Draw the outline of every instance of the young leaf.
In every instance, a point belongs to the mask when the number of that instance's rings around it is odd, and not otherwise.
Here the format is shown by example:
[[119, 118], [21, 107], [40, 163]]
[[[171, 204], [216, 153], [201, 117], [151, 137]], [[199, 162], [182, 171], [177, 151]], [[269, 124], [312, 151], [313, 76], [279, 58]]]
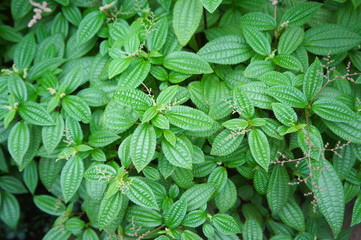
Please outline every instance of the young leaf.
[[116, 174], [116, 170], [112, 167], [108, 165], [102, 164], [97, 164], [88, 168], [84, 174], [84, 177], [89, 180], [92, 180], [100, 182], [101, 181], [109, 181], [115, 179]]
[[143, 168], [149, 164], [152, 159], [155, 152], [156, 144], [156, 134], [153, 127], [147, 123], [143, 123], [137, 127], [132, 136], [130, 146], [130, 154], [132, 161], [138, 172], [142, 171]]
[[188, 169], [192, 169], [192, 151], [186, 143], [182, 138], [176, 138], [175, 144], [173, 145], [167, 141], [162, 141], [162, 149], [165, 156], [168, 161], [173, 165], [179, 167]]
[[18, 75], [16, 74], [11, 74], [8, 79], [8, 86], [9, 90], [14, 96], [18, 102], [23, 102], [27, 100], [27, 89], [23, 79]]
[[174, 6], [173, 13], [173, 28], [176, 35], [180, 44], [183, 46], [187, 45], [187, 44], [197, 29], [199, 25], [201, 19], [203, 7], [199, 0], [178, 0]]
[[270, 160], [270, 148], [267, 137], [266, 136], [261, 130], [257, 129], [252, 129], [248, 135], [248, 141], [252, 155], [257, 163], [264, 169], [267, 171], [269, 166]]
[[[220, 156], [224, 156], [229, 154], [235, 151], [243, 140], [244, 134], [239, 134], [235, 135], [231, 130], [227, 129], [225, 129], [216, 137], [212, 145], [211, 154], [212, 155]], [[238, 129], [233, 130], [237, 132]]]
[[75, 156], [67, 160], [67, 161], [61, 173], [61, 179], [60, 177], [62, 191], [64, 196], [65, 202], [67, 202], [71, 199], [78, 189], [82, 180], [84, 171], [84, 166], [83, 161], [80, 157], [76, 156]]
[[[182, 73], [189, 74], [208, 74], [213, 72], [212, 68], [210, 66], [205, 59], [204, 59], [200, 56], [199, 56], [194, 53], [182, 51], [177, 51], [169, 54], [164, 58], [164, 62], [163, 63], [165, 68], [172, 70]], [[196, 0], [191, 0], [194, 1]]]
[[139, 86], [145, 79], [148, 75], [151, 67], [151, 62], [147, 61], [142, 58], [137, 58], [130, 63], [128, 67], [121, 75], [118, 82], [118, 87], [121, 89], [126, 88], [133, 89]]

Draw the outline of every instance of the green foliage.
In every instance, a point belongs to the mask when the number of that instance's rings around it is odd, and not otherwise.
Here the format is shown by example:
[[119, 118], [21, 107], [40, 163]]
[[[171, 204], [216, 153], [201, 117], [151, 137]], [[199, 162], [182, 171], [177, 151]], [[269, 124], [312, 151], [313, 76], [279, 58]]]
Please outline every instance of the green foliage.
[[40, 211], [57, 218], [41, 229], [49, 229], [42, 239], [139, 239], [224, 240], [247, 239], [348, 239], [351, 228], [344, 221], [345, 203], [353, 204], [352, 226], [361, 223], [360, 172], [361, 150], [361, 78], [358, 73], [361, 69], [360, 0], [344, 0], [319, 2], [299, 0], [290, 1], [242, 0], [105, 0], [101, 1], [65, 0], [44, 1], [8, 0], [0, 7], [0, 166], [0, 220], [7, 232], [22, 228], [27, 217], [22, 204], [29, 197]]

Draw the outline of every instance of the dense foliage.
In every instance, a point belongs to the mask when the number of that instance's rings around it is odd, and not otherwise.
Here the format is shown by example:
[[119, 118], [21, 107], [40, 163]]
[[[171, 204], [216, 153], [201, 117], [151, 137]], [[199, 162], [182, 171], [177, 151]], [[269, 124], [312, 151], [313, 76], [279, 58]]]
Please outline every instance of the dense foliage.
[[[349, 239], [351, 226], [343, 226], [345, 206], [349, 202], [353, 203], [352, 226], [361, 222], [361, 171], [361, 76], [361, 0], [330, 0], [323, 2], [296, 0], [97, 0], [14, 0], [2, 3], [0, 9], [0, 46], [2, 71], [0, 77], [0, 218], [9, 228], [16, 229], [24, 209], [34, 203], [43, 212], [57, 218], [43, 239], [139, 239], [226, 240], [241, 239], [252, 240], [271, 239], [276, 240]], [[26, 192], [33, 194], [33, 202], [19, 201]]]

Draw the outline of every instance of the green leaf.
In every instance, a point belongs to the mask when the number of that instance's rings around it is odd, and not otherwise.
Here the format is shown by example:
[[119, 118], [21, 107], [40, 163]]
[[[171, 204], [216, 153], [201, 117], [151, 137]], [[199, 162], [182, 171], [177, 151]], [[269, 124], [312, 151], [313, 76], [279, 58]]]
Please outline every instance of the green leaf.
[[157, 98], [156, 100], [157, 106], [158, 109], [167, 106], [171, 106], [172, 102], [170, 101], [176, 96], [178, 89], [178, 85], [173, 85], [175, 86], [170, 86], [161, 91], [161, 92]]
[[258, 78], [262, 76], [266, 73], [272, 71], [274, 71], [274, 68], [271, 62], [270, 61], [256, 60], [254, 61], [252, 61], [246, 68], [244, 72], [244, 77], [249, 78]]
[[25, 16], [32, 8], [32, 6], [28, 0], [20, 0], [18, 1], [11, 1], [11, 14], [14, 20], [19, 20]]
[[133, 164], [139, 173], [145, 166], [147, 166], [152, 159], [155, 152], [156, 144], [156, 134], [153, 127], [146, 123], [138, 125], [132, 136], [130, 146], [130, 154]]
[[53, 197], [49, 195], [36, 195], [38, 196], [34, 196], [34, 202], [37, 207], [44, 212], [45, 212], [48, 214], [55, 216], [59, 216], [63, 215], [66, 210], [66, 207], [63, 202], [59, 199]]
[[42, 140], [44, 147], [49, 154], [51, 154], [58, 145], [60, 142], [63, 136], [65, 127], [64, 121], [62, 115], [58, 113], [57, 113], [53, 115], [53, 120], [54, 118], [55, 125], [51, 126], [44, 126], [42, 129]]
[[22, 69], [29, 68], [33, 59], [34, 59], [36, 51], [36, 44], [34, 34], [32, 31], [31, 33], [27, 34], [16, 47], [15, 49], [14, 56], [14, 62], [15, 66], [19, 69]]
[[180, 199], [172, 205], [165, 216], [165, 222], [166, 226], [172, 229], [178, 227], [182, 222], [186, 214], [187, 210], [187, 202], [184, 200]]
[[327, 168], [321, 171], [317, 184], [321, 188], [316, 188], [315, 191], [316, 196], [320, 199], [318, 206], [322, 214], [326, 219], [330, 226], [335, 237], [340, 233], [343, 221], [344, 213], [345, 209], [344, 194], [342, 184], [336, 172], [333, 167], [328, 161], [324, 161], [323, 167]]
[[104, 197], [100, 204], [98, 219], [99, 229], [101, 230], [108, 226], [119, 213], [121, 211], [123, 199], [123, 194], [119, 191], [116, 193], [112, 196], [113, 197], [107, 198], [105, 194]]
[[118, 86], [120, 89], [127, 88], [133, 89], [137, 87], [143, 82], [150, 72], [151, 64], [150, 62], [145, 60], [142, 58], [138, 58], [134, 60], [133, 60], [128, 67], [121, 75], [118, 82]]
[[148, 95], [141, 91], [137, 89], [120, 89], [116, 91], [115, 90], [114, 97], [115, 101], [120, 104], [131, 107], [132, 108], [136, 110], [139, 110], [144, 111], [148, 109], [153, 104], [151, 99]]
[[276, 22], [274, 18], [268, 14], [260, 12], [249, 12], [242, 16], [240, 19], [241, 26], [248, 26], [253, 28], [254, 29], [262, 31], [268, 30], [272, 30], [276, 28]]
[[321, 8], [322, 4], [315, 2], [305, 2], [296, 5], [290, 8], [283, 16], [281, 22], [281, 24], [286, 24], [286, 22], [288, 26], [301, 26], [308, 22], [318, 11]]
[[287, 225], [295, 229], [300, 232], [304, 232], [305, 230], [305, 222], [304, 218], [303, 213], [300, 207], [293, 198], [290, 198], [288, 202], [287, 202], [279, 213], [279, 215], [282, 221]]
[[228, 176], [227, 170], [223, 167], [218, 167], [209, 175], [208, 180], [209, 183], [214, 183], [216, 187], [215, 194], [216, 195], [217, 195], [227, 182]]
[[312, 100], [321, 89], [323, 84], [323, 78], [321, 74], [323, 73], [323, 69], [322, 68], [321, 63], [317, 57], [314, 62], [310, 65], [304, 77], [303, 86], [303, 91], [307, 99], [308, 100]]
[[175, 144], [173, 145], [167, 141], [163, 140], [162, 143], [162, 149], [165, 156], [168, 161], [173, 165], [179, 167], [188, 169], [192, 169], [192, 151], [193, 151], [182, 138], [176, 138]]
[[322, 118], [330, 121], [337, 122], [348, 122], [354, 120], [355, 120], [356, 116], [354, 112], [346, 105], [341, 102], [341, 101], [329, 99], [319, 99], [321, 100], [316, 100], [312, 105], [312, 110], [318, 115]]
[[173, 28], [176, 35], [180, 44], [183, 46], [187, 45], [193, 35], [197, 29], [199, 25], [202, 15], [203, 6], [199, 0], [178, 0], [174, 6], [173, 13]]
[[277, 65], [286, 69], [298, 71], [303, 69], [303, 67], [300, 61], [295, 57], [291, 55], [283, 54], [278, 54], [272, 61]]
[[70, 71], [66, 75], [63, 82], [61, 83], [65, 84], [66, 88], [66, 89], [65, 93], [69, 94], [76, 90], [81, 84], [83, 84], [84, 79], [83, 68], [81, 65], [79, 65], [75, 67]]
[[298, 27], [288, 27], [285, 31], [281, 36], [279, 40], [278, 47], [278, 53], [281, 54], [288, 54], [288, 55], [292, 53], [302, 44], [304, 36], [304, 31], [302, 28]]
[[125, 182], [125, 184], [128, 184], [128, 188], [124, 189], [127, 196], [131, 201], [140, 206], [157, 210], [159, 209], [156, 200], [155, 196], [152, 190], [145, 182], [138, 178], [134, 177], [129, 177]]
[[79, 9], [74, 5], [70, 4], [67, 6], [62, 6], [62, 12], [67, 20], [71, 23], [76, 26], [80, 26], [79, 25], [82, 19], [81, 13]]
[[207, 12], [213, 13], [218, 7], [222, 2], [222, 0], [200, 0], [204, 7], [205, 8], [209, 11]]
[[154, 228], [160, 226], [162, 223], [162, 215], [158, 212], [154, 210], [151, 209], [138, 206], [132, 206], [128, 208], [127, 209], [125, 217], [128, 222], [133, 222], [137, 225], [145, 227], [152, 227]]
[[269, 166], [270, 160], [270, 148], [267, 137], [266, 136], [261, 130], [257, 129], [252, 129], [248, 135], [248, 141], [252, 155], [257, 163], [264, 169], [267, 171]]
[[43, 238], [42, 240], [59, 240], [68, 239], [71, 235], [72, 233], [61, 225], [57, 226], [55, 226], [50, 229]]
[[[311, 125], [310, 125], [308, 129], [309, 129], [309, 135], [308, 137], [308, 133], [305, 128], [298, 132], [298, 136], [297, 139], [299, 147], [301, 148], [305, 155], [309, 153], [311, 157], [317, 160], [320, 160], [321, 155], [321, 151], [317, 150], [319, 149], [323, 149], [324, 147], [323, 140], [320, 131], [315, 126]], [[309, 142], [310, 142], [313, 147], [309, 150]], [[309, 140], [308, 139], [309, 136]]]
[[251, 27], [245, 27], [245, 25], [242, 29], [244, 35], [247, 42], [252, 48], [255, 52], [259, 53], [260, 55], [267, 56], [271, 54], [271, 46], [269, 41], [265, 35], [265, 34]]
[[29, 147], [30, 143], [30, 132], [28, 126], [23, 122], [17, 122], [12, 128], [9, 135], [8, 142], [8, 149], [11, 156], [18, 165], [21, 166], [23, 161], [23, 159]]
[[77, 156], [75, 156], [67, 160], [67, 161], [61, 173], [61, 179], [60, 177], [62, 191], [64, 196], [65, 202], [67, 202], [71, 199], [78, 189], [82, 180], [84, 171], [84, 167], [83, 162], [81, 158]]
[[38, 176], [38, 170], [37, 165], [35, 161], [31, 161], [25, 168], [23, 177], [24, 181], [25, 184], [31, 193], [34, 194], [36, 188], [38, 184], [39, 177]]
[[[169, 120], [163, 115], [159, 114], [152, 119], [152, 124], [156, 127], [161, 129], [168, 130], [169, 128]], [[167, 137], [166, 139], [168, 140]]]
[[216, 229], [225, 235], [230, 235], [240, 233], [241, 231], [235, 219], [229, 215], [220, 213], [218, 214], [217, 214], [212, 217], [212, 221]]
[[121, 73], [125, 70], [127, 69], [130, 64], [132, 60], [132, 58], [119, 58], [113, 60], [109, 63], [108, 74], [109, 79], [110, 79]]
[[296, 113], [293, 109], [293, 108], [287, 105], [279, 103], [273, 103], [272, 106], [276, 119], [286, 126], [290, 127], [296, 125], [297, 123], [298, 118]]
[[215, 197], [215, 203], [220, 212], [223, 213], [227, 212], [230, 209], [235, 205], [237, 198], [237, 191], [236, 187], [233, 182], [229, 179], [228, 178], [226, 182], [223, 187], [224, 188], [221, 188], [219, 192]]
[[[167, 55], [164, 59], [163, 63], [165, 68], [172, 70], [182, 73], [189, 74], [206, 74], [211, 73], [214, 71], [212, 69], [205, 59], [198, 55], [194, 53], [182, 51], [176, 51]], [[197, 1], [195, 0], [190, 0], [193, 1]], [[184, 0], [182, 0], [181, 1], [177, 1], [180, 2]]]
[[27, 78], [31, 80], [35, 80], [41, 77], [48, 71], [53, 71], [65, 62], [65, 59], [59, 57], [56, 57], [52, 58], [47, 58], [41, 61], [37, 62], [31, 67]]
[[206, 60], [207, 62], [221, 64], [236, 64], [247, 61], [252, 55], [253, 51], [246, 42], [245, 39], [239, 36], [231, 35], [226, 35], [228, 36], [220, 37], [211, 41], [206, 44], [199, 50], [197, 54]]
[[353, 226], [361, 222], [361, 196], [358, 196], [354, 204], [353, 210], [352, 213], [352, 221], [351, 226]]
[[84, 174], [84, 177], [89, 180], [99, 181], [99, 182], [104, 180], [105, 181], [109, 181], [115, 179], [116, 175], [116, 171], [113, 167], [103, 164], [97, 164], [88, 168]]
[[152, 28], [148, 38], [148, 43], [149, 51], [160, 51], [166, 41], [168, 33], [168, 22], [167, 17], [161, 17]]
[[99, 238], [97, 234], [93, 229], [89, 228], [88, 228], [83, 232], [82, 239], [83, 240], [99, 240]]
[[273, 215], [275, 215], [279, 213], [288, 201], [290, 193], [291, 193], [291, 187], [289, 184], [290, 180], [287, 171], [285, 167], [280, 165], [276, 165], [273, 169], [271, 175], [268, 185], [267, 190], [267, 198], [268, 204], [271, 210]]
[[10, 193], [15, 194], [20, 194], [27, 193], [27, 191], [25, 187], [21, 181], [14, 177], [10, 176], [1, 176], [0, 179], [0, 187], [4, 190]]
[[[213, 142], [211, 151], [211, 155], [222, 156], [228, 155], [236, 150], [242, 141], [244, 136], [244, 132], [243, 134], [236, 134], [232, 131], [228, 129], [224, 129], [221, 133], [217, 135]], [[233, 130], [237, 132], [238, 129]]]
[[354, 143], [356, 143], [361, 144], [361, 116], [358, 116], [356, 120], [348, 122], [341, 122], [343, 123], [338, 122], [323, 120], [323, 121], [330, 130], [335, 134], [343, 139], [348, 141], [350, 140]]
[[212, 183], [206, 183], [202, 184], [197, 184], [193, 186], [187, 190], [182, 194], [181, 199], [185, 200], [187, 203], [187, 211], [191, 211], [199, 208], [203, 205], [207, 203], [215, 192], [215, 185]]
[[1, 194], [2, 200], [1, 198], [0, 216], [1, 220], [8, 226], [14, 230], [17, 226], [20, 216], [20, 209], [19, 204], [17, 200], [14, 195], [5, 191], [4, 190]]
[[44, 126], [48, 126], [55, 125], [54, 121], [47, 111], [39, 104], [35, 102], [31, 101], [26, 101], [20, 105], [19, 112], [20, 116], [27, 122], [36, 125]]
[[89, 137], [88, 144], [93, 147], [104, 147], [111, 144], [112, 143], [120, 138], [119, 136], [111, 131], [107, 130], [99, 130], [97, 131], [92, 133]]
[[307, 51], [319, 55], [328, 55], [330, 52], [332, 55], [345, 52], [351, 49], [361, 43], [360, 35], [340, 25], [330, 24], [321, 24], [306, 31], [303, 45], [305, 46]]
[[265, 92], [279, 101], [292, 107], [301, 108], [305, 108], [307, 104], [307, 100], [305, 96], [301, 91], [294, 87], [290, 86], [275, 86], [266, 90]]
[[14, 94], [14, 96], [18, 102], [23, 102], [27, 100], [28, 95], [27, 93], [27, 89], [23, 79], [16, 74], [11, 74], [8, 79], [8, 86], [10, 93]]
[[77, 44], [79, 45], [88, 41], [89, 40], [98, 32], [102, 25], [106, 17], [106, 15], [101, 12], [97, 11], [92, 11], [94, 12], [91, 12], [83, 18], [79, 25], [79, 27], [77, 33]]
[[84, 123], [89, 123], [89, 122], [91, 118], [91, 111], [89, 107], [85, 101], [79, 97], [73, 95], [69, 95], [64, 98], [62, 102], [62, 106], [67, 114], [74, 119], [78, 121], [82, 121]]
[[171, 124], [176, 126], [185, 130], [196, 131], [198, 130], [205, 131], [213, 129], [215, 124], [215, 121], [213, 120], [207, 115], [203, 112], [202, 111], [185, 106], [176, 106], [172, 107], [171, 111], [167, 112], [165, 116], [166, 116]]
[[255, 110], [253, 104], [247, 95], [244, 91], [239, 91], [237, 88], [233, 90], [233, 98], [234, 104], [238, 112], [239, 113], [246, 118], [252, 118], [254, 115]]
[[269, 86], [287, 85], [292, 85], [291, 82], [290, 78], [286, 75], [282, 73], [275, 71], [270, 71], [272, 72], [268, 72], [262, 75], [259, 79], [260, 80]]
[[244, 224], [242, 236], [244, 240], [254, 240], [263, 239], [263, 236], [262, 229], [258, 222], [253, 218], [247, 218], [245, 224]]
[[189, 227], [193, 227], [194, 228], [199, 226], [205, 222], [207, 218], [206, 213], [202, 210], [196, 210], [188, 213], [185, 217], [182, 223], [182, 225]]

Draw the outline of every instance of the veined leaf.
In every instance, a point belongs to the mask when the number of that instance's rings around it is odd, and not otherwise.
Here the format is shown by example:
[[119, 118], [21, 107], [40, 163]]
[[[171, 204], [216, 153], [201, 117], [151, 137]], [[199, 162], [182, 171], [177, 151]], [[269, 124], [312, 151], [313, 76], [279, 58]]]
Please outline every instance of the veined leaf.
[[148, 75], [151, 67], [151, 62], [147, 61], [142, 58], [137, 58], [130, 63], [128, 67], [121, 75], [118, 82], [118, 88], [122, 89], [123, 88], [128, 88], [133, 89], [139, 86], [145, 79]]
[[361, 144], [361, 116], [358, 116], [355, 121], [343, 122], [336, 122], [332, 121], [324, 120], [323, 121], [326, 125], [333, 133], [347, 141], [350, 140], [354, 143], [356, 143]]
[[148, 95], [141, 91], [136, 89], [119, 89], [121, 90], [117, 90], [114, 94], [114, 100], [123, 105], [128, 106], [136, 110], [140, 110], [144, 111], [148, 109], [153, 104], [152, 101]]
[[236, 89], [233, 90], [233, 100], [236, 108], [240, 115], [245, 117], [248, 118], [252, 118], [254, 115], [255, 110], [253, 104], [245, 92], [240, 90], [236, 88]]
[[71, 23], [76, 26], [80, 26], [79, 25], [82, 19], [81, 13], [79, 9], [79, 8], [72, 4], [67, 5], [69, 6], [62, 6], [62, 12], [67, 20]]
[[243, 26], [242, 30], [244, 35], [247, 42], [252, 48], [254, 51], [264, 56], [267, 56], [271, 54], [271, 47], [270, 43], [264, 33], [261, 32], [250, 27], [247, 27]]
[[180, 199], [172, 205], [170, 209], [168, 211], [165, 217], [165, 222], [166, 226], [172, 229], [178, 227], [182, 222], [186, 214], [187, 210], [187, 202], [184, 200]]
[[156, 144], [156, 134], [153, 127], [147, 123], [143, 123], [138, 126], [134, 132], [131, 139], [130, 148], [130, 154], [132, 161], [138, 172], [140, 172], [143, 168], [147, 166], [152, 159], [155, 152]]
[[84, 123], [89, 123], [91, 116], [91, 111], [89, 107], [85, 101], [79, 97], [73, 95], [69, 95], [64, 98], [62, 102], [62, 106], [67, 114], [74, 119], [78, 121], [82, 121]]
[[80, 44], [84, 43], [90, 39], [98, 32], [102, 25], [106, 17], [106, 15], [101, 12], [97, 11], [92, 11], [94, 12], [91, 12], [83, 18], [79, 25], [79, 28], [77, 32], [77, 43]]
[[312, 105], [312, 110], [318, 115], [322, 118], [330, 121], [337, 122], [348, 122], [354, 120], [355, 120], [356, 116], [354, 112], [346, 105], [341, 102], [336, 100], [326, 99], [319, 99], [321, 100], [316, 100]]
[[245, 223], [243, 231], [242, 236], [244, 240], [255, 240], [262, 239], [263, 237], [262, 229], [258, 222], [253, 218], [248, 218]]
[[204, 223], [206, 219], [207, 219], [206, 214], [203, 210], [196, 210], [188, 213], [185, 217], [182, 223], [182, 225], [189, 227], [194, 227], [194, 228], [199, 226]]
[[253, 28], [257, 30], [263, 31], [268, 30], [272, 30], [276, 28], [276, 23], [275, 19], [271, 16], [265, 13], [259, 12], [249, 12], [242, 16], [240, 19], [241, 26], [248, 26]]
[[294, 87], [290, 86], [275, 86], [266, 90], [266, 93], [283, 103], [297, 108], [305, 108], [307, 104], [307, 100], [305, 96], [301, 91]]
[[273, 214], [278, 214], [287, 202], [291, 191], [291, 187], [289, 184], [290, 180], [287, 171], [284, 166], [278, 165], [277, 165], [273, 168], [267, 189], [267, 198], [268, 204]]
[[226, 235], [230, 235], [240, 233], [241, 231], [237, 223], [234, 218], [229, 215], [225, 214], [219, 213], [212, 217], [212, 221], [216, 229], [222, 233]]
[[93, 147], [104, 147], [112, 143], [120, 138], [118, 135], [109, 130], [99, 130], [97, 131], [92, 133], [89, 137], [88, 144]]
[[[14, 53], [14, 62], [15, 66], [19, 69], [24, 69], [30, 67], [31, 63], [35, 56], [36, 50], [36, 44], [34, 35], [33, 31], [25, 36], [17, 46]], [[20, 12], [16, 13], [19, 14]]]
[[28, 126], [23, 122], [17, 122], [12, 128], [9, 135], [8, 142], [8, 149], [10, 154], [15, 161], [20, 167], [22, 164], [23, 159], [29, 147], [30, 143], [30, 132]]
[[332, 24], [324, 24], [326, 25], [321, 25], [311, 28], [305, 33], [305, 37], [303, 45], [305, 46], [307, 51], [319, 55], [326, 55], [330, 53], [330, 51], [332, 55], [337, 54], [348, 51], [357, 45], [360, 44], [361, 40], [360, 35], [348, 29], [343, 26]]
[[252, 155], [257, 163], [264, 169], [268, 172], [268, 168], [270, 161], [270, 148], [267, 137], [266, 136], [261, 130], [257, 129], [252, 129], [248, 135], [248, 141]]
[[293, 198], [289, 198], [291, 199], [287, 202], [279, 213], [281, 219], [284, 223], [300, 232], [304, 232], [305, 230], [305, 222], [302, 210]]
[[67, 202], [71, 199], [78, 189], [82, 180], [84, 171], [84, 166], [83, 162], [81, 158], [77, 156], [75, 156], [67, 160], [67, 161], [61, 173], [61, 186], [63, 193], [65, 201], [66, 202]]
[[46, 110], [39, 104], [35, 102], [31, 101], [26, 101], [20, 105], [19, 112], [20, 116], [27, 122], [35, 125], [46, 126], [50, 126], [55, 124], [54, 120], [52, 118]]
[[[169, 54], [164, 58], [164, 63], [163, 61], [164, 67], [165, 67], [171, 70], [187, 74], [206, 74], [211, 73], [214, 71], [212, 69], [205, 59], [204, 59], [200, 56], [194, 53], [182, 51], [177, 51]], [[200, 1], [198, 0], [190, 0], [191, 1]], [[184, 0], [182, 0], [181, 1], [177, 1], [180, 2]], [[189, 0], [185, 0], [185, 1], [189, 1]]]
[[8, 79], [8, 86], [10, 93], [14, 94], [14, 95], [18, 102], [21, 102], [19, 103], [26, 101], [28, 96], [27, 95], [27, 89], [23, 79], [18, 75], [14, 73], [10, 75]]
[[107, 198], [106, 194], [101, 202], [99, 210], [98, 219], [99, 229], [103, 229], [110, 224], [113, 220], [119, 213], [122, 209], [123, 195], [120, 191], [116, 192], [113, 196], [109, 198]]
[[351, 226], [353, 226], [361, 222], [361, 196], [359, 196], [356, 200], [355, 204], [354, 204], [352, 216], [352, 221]]
[[19, 204], [17, 200], [14, 195], [5, 191], [4, 190], [1, 194], [1, 199], [0, 216], [3, 222], [7, 225], [13, 229], [15, 229], [18, 223], [20, 216], [20, 209]]
[[202, 240], [202, 239], [198, 234], [193, 232], [189, 230], [185, 230], [182, 234], [180, 240]]
[[272, 106], [274, 113], [278, 121], [279, 121], [286, 126], [290, 127], [296, 124], [298, 119], [296, 112], [293, 109], [293, 108], [287, 105], [279, 103], [273, 103]]
[[306, 2], [295, 5], [291, 8], [284, 14], [282, 18], [281, 23], [287, 23], [288, 26], [301, 26], [309, 21], [317, 12], [320, 8], [321, 8], [322, 4], [315, 2]]
[[201, 0], [201, 2], [206, 9], [211, 13], [213, 13], [218, 7], [222, 2], [222, 0]]
[[126, 195], [131, 201], [140, 206], [157, 210], [159, 209], [156, 200], [155, 196], [152, 190], [145, 182], [138, 178], [134, 177], [130, 177], [124, 182], [129, 186], [125, 190]]
[[323, 165], [326, 169], [321, 171], [320, 176], [316, 184], [322, 188], [316, 188], [315, 191], [316, 196], [320, 199], [318, 206], [321, 212], [326, 219], [330, 226], [335, 237], [340, 233], [343, 221], [345, 206], [344, 198], [344, 194], [342, 184], [336, 172], [333, 167], [328, 161], [324, 161], [324, 165]]
[[226, 169], [223, 167], [218, 167], [209, 175], [208, 180], [209, 183], [214, 183], [216, 187], [215, 194], [215, 195], [219, 194], [220, 190], [224, 187], [226, 183], [228, 178], [228, 174]]
[[244, 76], [247, 78], [259, 78], [263, 76], [263, 74], [268, 73], [266, 72], [274, 71], [274, 68], [271, 62], [270, 61], [256, 60], [254, 61], [252, 61], [246, 68], [244, 72]]
[[321, 74], [323, 73], [323, 69], [322, 68], [321, 63], [317, 57], [314, 62], [311, 64], [306, 73], [304, 77], [303, 86], [303, 91], [307, 99], [308, 100], [312, 100], [320, 90], [322, 88], [323, 82], [323, 78]]
[[222, 37], [218, 38], [209, 42], [199, 50], [197, 54], [202, 57], [208, 62], [212, 63], [225, 64], [237, 64], [243, 62], [247, 60], [251, 57], [253, 52], [251, 48], [242, 37], [233, 35], [229, 35]]
[[48, 214], [55, 216], [60, 216], [66, 211], [66, 207], [63, 202], [59, 199], [56, 198], [49, 195], [37, 195], [39, 196], [34, 196], [34, 202], [37, 207], [44, 212], [45, 212]]
[[205, 183], [203, 184], [198, 184], [193, 186], [186, 191], [182, 194], [181, 199], [185, 200], [187, 203], [187, 211], [191, 211], [197, 209], [208, 202], [208, 201], [212, 196], [215, 190], [215, 185], [212, 183]]
[[[229, 129], [225, 129], [216, 137], [212, 145], [211, 154], [213, 155], [220, 156], [224, 156], [229, 154], [236, 150], [242, 141], [244, 137], [244, 134], [236, 134], [230, 130]], [[236, 132], [240, 129], [235, 129]]]
[[109, 64], [108, 73], [109, 79], [110, 79], [121, 73], [125, 70], [127, 69], [130, 64], [132, 60], [132, 58], [118, 58], [120, 59], [115, 59], [110, 62]]
[[270, 71], [272, 72], [268, 72], [262, 75], [259, 79], [260, 80], [266, 84], [272, 87], [272, 86], [285, 85], [291, 85], [291, 81], [289, 77], [286, 75], [282, 73], [275, 71]]
[[180, 44], [183, 46], [187, 45], [187, 44], [197, 29], [199, 25], [201, 19], [203, 7], [199, 0], [178, 0], [174, 6], [173, 13], [173, 28], [176, 35]]
[[215, 203], [217, 207], [221, 213], [225, 213], [226, 212], [235, 205], [237, 198], [237, 190], [233, 182], [229, 179], [228, 178], [224, 186], [223, 187], [215, 197]]
[[292, 53], [302, 44], [304, 36], [304, 31], [302, 28], [298, 27], [290, 27], [285, 30], [285, 31], [281, 36], [278, 45], [278, 53], [281, 54], [290, 54]]
[[135, 221], [133, 222], [137, 225], [139, 225], [145, 227], [152, 227], [154, 228], [160, 226], [162, 223], [162, 215], [157, 211], [151, 209], [138, 206], [132, 206], [128, 208], [127, 209], [125, 217], [129, 222]]
[[300, 61], [295, 57], [291, 55], [283, 54], [278, 54], [272, 61], [277, 65], [284, 68], [297, 71], [304, 69]]
[[[297, 140], [299, 146], [305, 154], [311, 153], [310, 154], [311, 157], [316, 160], [320, 160], [321, 155], [321, 151], [317, 149], [322, 149], [324, 146], [322, 137], [320, 132], [315, 126], [311, 125], [310, 125], [308, 129], [309, 129], [309, 137], [306, 129], [299, 130]], [[313, 146], [309, 150], [310, 145]]]
[[182, 138], [176, 138], [175, 144], [173, 145], [167, 141], [163, 140], [162, 143], [162, 149], [165, 156], [168, 161], [173, 165], [179, 167], [188, 169], [192, 169], [192, 152], [191, 150], [185, 141], [184, 142]]
[[171, 111], [167, 112], [165, 116], [166, 116], [171, 124], [186, 130], [194, 131], [201, 130], [210, 130], [214, 127], [215, 121], [213, 120], [207, 115], [201, 111], [190, 107], [184, 106], [176, 106], [172, 107]]
[[172, 104], [171, 100], [176, 96], [178, 88], [178, 85], [174, 85], [174, 86], [167, 87], [166, 89], [162, 90], [160, 94], [159, 95], [156, 100], [157, 106], [158, 108], [162, 108], [166, 106], [170, 106]]
[[58, 240], [67, 239], [70, 237], [72, 233], [67, 229], [60, 225], [59, 226], [55, 226], [50, 229], [43, 238], [43, 240]]
[[51, 126], [44, 126], [42, 129], [42, 138], [43, 144], [46, 150], [49, 154], [53, 152], [53, 150], [57, 147], [61, 140], [63, 136], [65, 126], [63, 117], [58, 113], [57, 113], [53, 115], [53, 120], [54, 118], [55, 125]]
[[108, 165], [102, 164], [97, 164], [88, 168], [84, 174], [84, 177], [87, 179], [97, 181], [104, 181], [102, 180], [109, 181], [115, 179], [116, 175], [116, 170], [112, 167]]
[[166, 41], [168, 33], [168, 22], [167, 17], [161, 17], [152, 28], [150, 33], [148, 39], [149, 50], [152, 51], [152, 50], [159, 51], [163, 46]]

